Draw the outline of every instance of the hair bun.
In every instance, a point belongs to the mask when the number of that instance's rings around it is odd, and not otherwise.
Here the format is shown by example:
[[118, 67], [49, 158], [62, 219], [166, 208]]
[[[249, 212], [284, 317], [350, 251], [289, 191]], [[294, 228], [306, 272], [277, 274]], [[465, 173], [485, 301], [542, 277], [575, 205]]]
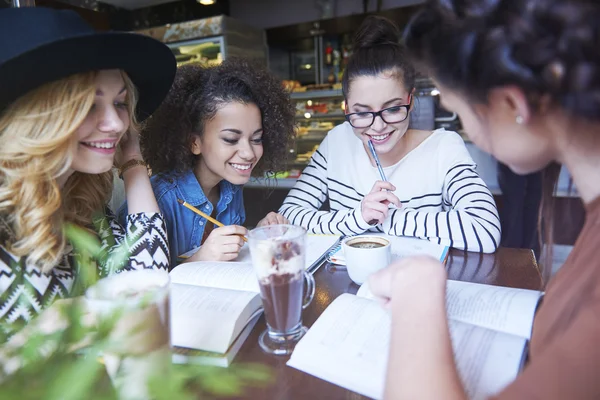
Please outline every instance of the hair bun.
[[399, 45], [400, 31], [398, 27], [390, 20], [384, 17], [378, 16], [369, 16], [362, 23], [354, 38], [354, 43], [353, 45], [354, 51], [364, 48], [369, 48], [384, 45], [390, 45], [395, 46]]

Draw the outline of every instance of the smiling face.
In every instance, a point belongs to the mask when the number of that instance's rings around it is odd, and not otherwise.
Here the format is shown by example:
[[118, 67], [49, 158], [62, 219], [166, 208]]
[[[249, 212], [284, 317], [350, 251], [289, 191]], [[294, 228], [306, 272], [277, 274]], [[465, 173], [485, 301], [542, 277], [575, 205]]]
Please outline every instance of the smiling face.
[[241, 185], [248, 182], [253, 169], [263, 155], [262, 134], [262, 118], [259, 108], [253, 103], [245, 104], [237, 102], [231, 102], [220, 107], [213, 118], [205, 123], [203, 137], [197, 137], [192, 145], [192, 152], [201, 156], [196, 169], [196, 173], [202, 185], [204, 181], [211, 187], [224, 179], [235, 185]]
[[98, 72], [96, 79], [96, 91], [94, 103], [83, 122], [76, 131], [77, 140], [75, 153], [71, 167], [71, 172], [81, 172], [91, 174], [98, 174], [106, 172], [112, 168], [116, 149], [119, 141], [128, 128], [130, 121], [128, 107], [126, 100], [127, 92], [123, 78], [119, 70], [106, 70]]
[[[392, 107], [391, 112], [404, 113], [407, 109], [393, 107], [407, 105], [410, 100], [410, 91], [405, 88], [397, 72], [390, 71], [376, 76], [360, 76], [353, 79], [350, 85], [347, 101], [347, 113], [376, 112]], [[385, 158], [392, 155], [397, 145], [408, 129], [410, 118], [397, 123], [388, 123], [378, 116], [370, 127], [364, 128], [353, 128], [354, 133], [367, 147], [367, 143], [370, 138], [379, 156]], [[391, 119], [385, 117], [388, 121]]]

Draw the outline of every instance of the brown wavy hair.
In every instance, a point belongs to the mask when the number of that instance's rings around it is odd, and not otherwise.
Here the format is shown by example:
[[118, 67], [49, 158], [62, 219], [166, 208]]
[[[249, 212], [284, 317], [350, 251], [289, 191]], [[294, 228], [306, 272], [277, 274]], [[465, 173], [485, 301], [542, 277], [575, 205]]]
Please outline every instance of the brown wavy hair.
[[[494, 88], [509, 85], [517, 86], [524, 92], [533, 111], [538, 113], [543, 104], [563, 110], [574, 118], [600, 123], [600, 54], [598, 47], [600, 36], [600, 2], [596, 0], [525, 0], [521, 1], [507, 0], [430, 0], [413, 19], [405, 31], [404, 39], [413, 59], [441, 84], [459, 93], [473, 103], [486, 104], [489, 92]], [[553, 236], [553, 195], [560, 170], [559, 164], [550, 164], [544, 172], [544, 191], [540, 213], [540, 230], [543, 234], [546, 250], [543, 258], [545, 265], [551, 265]], [[549, 278], [550, 268], [544, 268], [543, 277], [546, 282]]]
[[[14, 255], [27, 258], [27, 262], [41, 267], [44, 272], [49, 272], [62, 257], [65, 249], [65, 239], [62, 227], [66, 221], [74, 223], [87, 228], [91, 227], [93, 214], [104, 210], [112, 191], [113, 171], [95, 175], [76, 172], [70, 176], [62, 189], [56, 180], [68, 171], [72, 163], [77, 142], [75, 132], [84, 120], [94, 102], [96, 89], [96, 72], [75, 75], [58, 81], [49, 83], [22, 96], [0, 114], [0, 216], [6, 220], [13, 231], [16, 241], [2, 244]], [[125, 84], [127, 88], [127, 100], [130, 117], [130, 129], [138, 129], [134, 114], [136, 99], [135, 88], [127, 76], [123, 73]]]
[[229, 58], [217, 67], [204, 67], [197, 64], [187, 64], [178, 69], [174, 83], [167, 97], [157, 111], [148, 120], [142, 129], [141, 143], [143, 156], [154, 173], [184, 173], [194, 168], [199, 156], [194, 155], [190, 150], [195, 135], [202, 135], [207, 121], [211, 120], [223, 105], [231, 102], [252, 103], [258, 107], [262, 116], [264, 154], [253, 171], [255, 175], [278, 171], [284, 168], [288, 157], [288, 150], [294, 140], [295, 132], [295, 108], [281, 82], [263, 67], [253, 64], [247, 60], [236, 58]]

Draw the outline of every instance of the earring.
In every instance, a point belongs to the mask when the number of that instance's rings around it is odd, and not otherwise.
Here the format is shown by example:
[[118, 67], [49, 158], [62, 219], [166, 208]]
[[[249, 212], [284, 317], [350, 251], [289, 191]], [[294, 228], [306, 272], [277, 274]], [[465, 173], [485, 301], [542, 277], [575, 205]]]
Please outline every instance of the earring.
[[516, 123], [520, 125], [522, 125], [524, 122], [524, 118], [520, 115], [519, 114], [516, 118]]

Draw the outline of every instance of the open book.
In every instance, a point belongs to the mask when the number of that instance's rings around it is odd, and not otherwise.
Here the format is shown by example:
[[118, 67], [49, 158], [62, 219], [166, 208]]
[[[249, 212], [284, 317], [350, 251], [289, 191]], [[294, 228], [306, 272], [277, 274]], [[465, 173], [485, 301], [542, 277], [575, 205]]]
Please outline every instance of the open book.
[[184, 347], [173, 347], [172, 363], [176, 364], [200, 364], [217, 366], [222, 367], [228, 367], [233, 361], [233, 360], [252, 331], [262, 313], [262, 310], [258, 310], [256, 314], [248, 323], [231, 345], [226, 353], [220, 353], [201, 350], [197, 350]]
[[262, 306], [257, 278], [250, 263], [220, 262], [193, 262], [179, 265], [170, 272], [171, 282], [170, 314], [171, 326], [171, 342], [173, 346], [224, 354], [231, 350], [232, 345], [244, 329], [261, 312]]
[[[469, 398], [479, 400], [497, 393], [515, 378], [523, 365], [532, 328], [534, 314], [542, 292], [454, 281], [447, 281], [447, 311], [453, 348], [458, 370]], [[390, 338], [391, 321], [388, 312], [372, 299], [367, 288], [363, 285], [357, 295], [343, 294], [332, 302], [297, 345], [287, 365], [366, 396], [378, 399], [383, 395]]]
[[[440, 245], [431, 241], [412, 237], [402, 236], [401, 237], [369, 232], [365, 232], [370, 236], [379, 236], [383, 237], [390, 242], [392, 261], [403, 258], [419, 255], [428, 255], [439, 260], [441, 262], [445, 262], [449, 250], [448, 246]], [[329, 262], [339, 265], [347, 265], [341, 243], [329, 252], [328, 258]]]

